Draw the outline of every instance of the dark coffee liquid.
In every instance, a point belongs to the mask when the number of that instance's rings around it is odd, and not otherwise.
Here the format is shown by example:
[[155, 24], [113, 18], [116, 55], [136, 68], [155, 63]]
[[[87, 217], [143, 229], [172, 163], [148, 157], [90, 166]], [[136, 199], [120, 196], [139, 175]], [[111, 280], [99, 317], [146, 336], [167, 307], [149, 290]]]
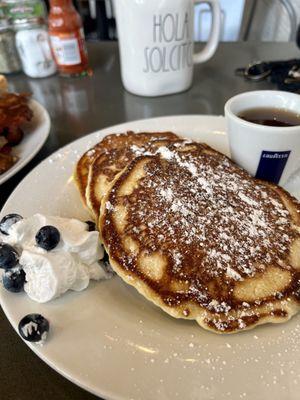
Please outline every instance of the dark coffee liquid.
[[271, 126], [284, 127], [288, 127], [300, 125], [300, 115], [293, 112], [281, 109], [271, 108], [255, 108], [242, 111], [238, 116], [246, 121], [262, 125]]

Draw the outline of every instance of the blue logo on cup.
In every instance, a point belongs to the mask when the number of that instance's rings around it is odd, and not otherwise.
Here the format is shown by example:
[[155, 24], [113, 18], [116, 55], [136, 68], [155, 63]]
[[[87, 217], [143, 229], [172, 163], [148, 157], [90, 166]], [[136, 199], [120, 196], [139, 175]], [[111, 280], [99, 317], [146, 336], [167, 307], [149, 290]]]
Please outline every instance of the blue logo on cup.
[[280, 151], [276, 152], [268, 151], [262, 151], [259, 164], [256, 173], [255, 177], [261, 179], [266, 180], [273, 183], [279, 183], [282, 174], [290, 154], [290, 151]]

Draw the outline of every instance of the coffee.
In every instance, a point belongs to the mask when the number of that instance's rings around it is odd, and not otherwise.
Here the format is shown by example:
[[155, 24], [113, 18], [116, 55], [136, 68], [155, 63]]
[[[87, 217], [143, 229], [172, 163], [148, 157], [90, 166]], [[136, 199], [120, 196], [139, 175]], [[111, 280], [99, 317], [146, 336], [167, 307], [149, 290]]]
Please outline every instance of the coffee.
[[246, 121], [262, 125], [280, 127], [287, 127], [296, 126], [300, 125], [300, 114], [282, 109], [273, 108], [254, 108], [245, 110], [238, 114], [238, 117]]

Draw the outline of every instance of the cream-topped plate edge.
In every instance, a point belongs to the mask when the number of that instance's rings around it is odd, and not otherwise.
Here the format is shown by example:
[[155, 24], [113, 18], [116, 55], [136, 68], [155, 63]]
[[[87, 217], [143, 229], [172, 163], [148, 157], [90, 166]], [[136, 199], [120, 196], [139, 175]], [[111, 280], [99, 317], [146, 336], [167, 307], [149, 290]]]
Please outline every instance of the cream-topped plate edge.
[[13, 148], [13, 154], [17, 156], [18, 158], [17, 162], [10, 168], [4, 173], [0, 175], [0, 185], [6, 181], [24, 167], [39, 151], [45, 142], [48, 137], [50, 130], [51, 124], [49, 115], [45, 108], [39, 103], [35, 100], [31, 99], [29, 102], [29, 105], [33, 112], [33, 119], [29, 123], [25, 124], [24, 130], [25, 132], [24, 138], [22, 139], [21, 143]]
[[[40, 357], [57, 371], [78, 385], [106, 399], [128, 399], [142, 400], [183, 398], [187, 400], [202, 399], [240, 399], [247, 398], [281, 400], [286, 398], [297, 400], [300, 388], [300, 321], [298, 315], [285, 324], [262, 326], [250, 331], [232, 335], [218, 335], [203, 330], [195, 322], [173, 319], [139, 295], [134, 289], [116, 277], [111, 280], [91, 284], [88, 289], [80, 293], [71, 292], [56, 300], [45, 304], [39, 304], [32, 301], [23, 294], [12, 294], [0, 288], [0, 301], [5, 313], [15, 329], [19, 321], [26, 313], [39, 312], [49, 319], [51, 326], [50, 334], [45, 345], [41, 347], [27, 343]], [[2, 209], [1, 216], [13, 211], [28, 216], [38, 212], [87, 220], [88, 215], [82, 206], [71, 176], [74, 164], [82, 153], [107, 134], [128, 131], [171, 131], [206, 143], [228, 155], [228, 147], [224, 118], [213, 116], [171, 116], [131, 122], [108, 128], [84, 137], [59, 150], [41, 163], [20, 183]]]

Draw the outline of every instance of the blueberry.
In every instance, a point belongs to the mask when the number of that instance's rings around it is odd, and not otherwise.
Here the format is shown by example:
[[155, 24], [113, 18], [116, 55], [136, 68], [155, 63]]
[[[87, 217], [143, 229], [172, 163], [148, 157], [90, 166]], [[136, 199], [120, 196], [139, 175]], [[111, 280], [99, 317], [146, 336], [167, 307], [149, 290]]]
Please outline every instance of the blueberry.
[[4, 216], [0, 222], [0, 232], [5, 235], [8, 235], [9, 233], [9, 228], [17, 222], [24, 218], [18, 214], [9, 214], [5, 216]]
[[42, 248], [48, 251], [54, 249], [58, 244], [60, 240], [60, 234], [57, 228], [53, 226], [49, 225], [42, 227], [37, 233], [35, 237], [37, 245]]
[[5, 271], [2, 278], [3, 284], [4, 287], [9, 291], [17, 293], [18, 292], [22, 291], [24, 286], [25, 280], [25, 273], [22, 268], [17, 268], [13, 270], [5, 270]]
[[85, 221], [85, 222], [88, 226], [88, 230], [89, 232], [94, 231], [96, 231], [96, 226], [94, 222], [92, 221]]
[[19, 258], [18, 254], [14, 248], [8, 244], [0, 243], [0, 268], [6, 269], [10, 269], [16, 266], [18, 262], [18, 258]]
[[18, 330], [22, 338], [28, 341], [33, 342], [37, 342], [44, 341], [49, 331], [49, 324], [48, 320], [39, 314], [29, 314], [22, 318], [18, 325]]

